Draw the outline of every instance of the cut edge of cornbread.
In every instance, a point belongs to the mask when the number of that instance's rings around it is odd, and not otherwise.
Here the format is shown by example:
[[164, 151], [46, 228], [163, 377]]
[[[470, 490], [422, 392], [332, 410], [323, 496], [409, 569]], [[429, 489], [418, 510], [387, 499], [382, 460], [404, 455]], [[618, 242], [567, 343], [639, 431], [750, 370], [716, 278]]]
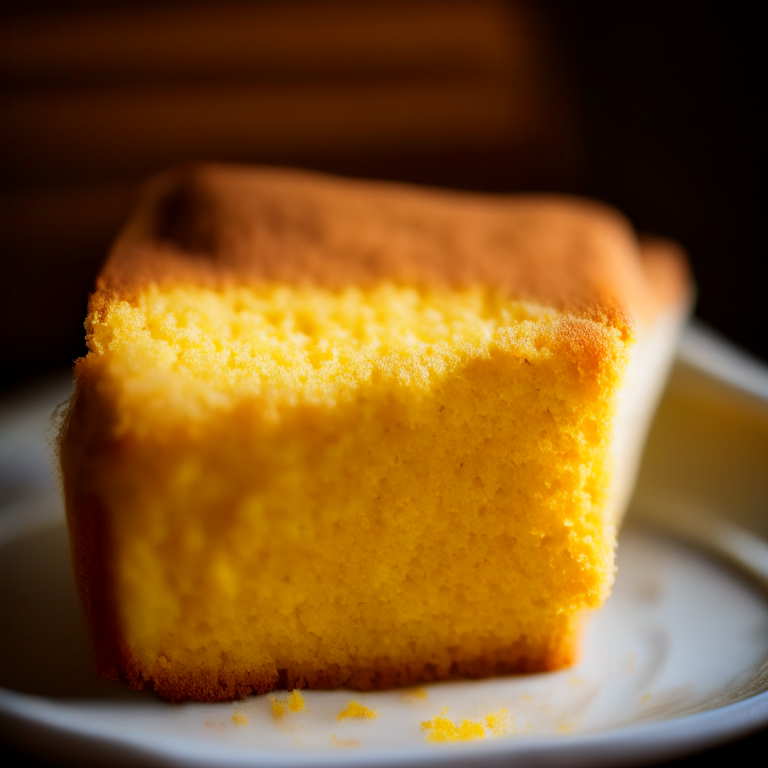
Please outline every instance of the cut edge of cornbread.
[[[614, 535], [631, 485], [641, 440], [691, 293], [683, 261], [669, 244], [649, 244], [635, 266], [648, 285], [642, 302], [602, 284], [602, 271], [588, 269], [548, 297], [534, 275], [519, 298], [509, 288], [515, 269], [493, 276], [493, 259], [480, 274], [429, 281], [437, 255], [401, 236], [399, 246], [413, 248], [413, 259], [388, 272], [379, 260], [336, 283], [307, 247], [307, 240], [355, 254], [386, 236], [386, 228], [365, 240], [333, 216], [351, 193], [365, 199], [366, 185], [298, 175], [298, 217], [289, 191], [265, 208], [271, 182], [296, 187], [296, 175], [235, 170], [232, 182], [240, 193], [254, 175], [259, 180], [254, 217], [272, 217], [268, 234], [248, 231], [247, 211], [228, 210], [226, 169], [169, 184], [178, 219], [171, 239], [156, 195], [126, 230], [97, 286], [89, 311], [89, 355], [76, 364], [77, 391], [61, 438], [62, 469], [75, 568], [101, 674], [153, 687], [166, 698], [212, 701], [283, 688], [381, 688], [460, 676], [476, 677], [559, 668], [575, 661], [584, 612], [603, 603], [612, 583]], [[510, 504], [510, 488], [523, 488], [539, 446], [520, 447], [511, 465], [504, 447], [517, 432], [491, 418], [521, 402], [538, 402], [537, 376], [572, 387], [599, 403], [598, 461], [569, 493], [598, 499], [567, 502], [587, 511], [569, 527], [593, 542], [577, 557], [559, 565], [576, 585], [558, 613], [545, 591], [528, 599], [530, 617], [501, 639], [476, 636], [501, 632], [503, 610], [521, 613], [521, 584], [494, 564], [524, 565], [537, 537], [546, 542], [572, 534], [539, 503], [539, 531], [528, 521], [511, 522], [510, 511], [533, 502]], [[447, 200], [451, 220], [467, 217], [434, 247], [475, 250], [487, 241], [527, 242], [514, 230], [484, 240], [476, 233], [502, 226], [505, 210], [486, 215], [499, 202], [375, 185], [363, 213], [383, 204], [390, 228], [398, 232], [401, 198], [428, 200], [427, 210], [407, 210], [411, 235], [421, 213], [431, 238], [449, 224], [439, 216]], [[367, 451], [366, 430], [411, 468], [353, 474], [335, 488], [321, 484], [295, 499], [290, 462], [321, 479], [332, 455], [371, 470], [381, 458]], [[612, 235], [571, 222], [568, 201], [542, 201], [557, 225], [564, 210], [581, 246], [601, 250], [612, 236], [624, 247], [623, 225], [598, 209]], [[321, 584], [334, 600], [318, 599], [310, 564], [329, 529], [341, 548], [319, 571], [344, 574], [340, 584]], [[293, 278], [268, 258], [302, 224], [309, 233], [297, 247]], [[438, 562], [409, 547], [433, 536], [448, 563], [468, 562], [452, 583]], [[568, 439], [548, 451], [569, 456], [595, 428], [572, 422]], [[267, 635], [242, 606], [261, 605], [275, 619]], [[558, 399], [554, 396], [524, 428], [544, 430]], [[540, 228], [535, 202], [527, 200], [517, 229]], [[144, 279], [124, 282], [131, 252], [146, 267]], [[464, 521], [460, 509], [482, 512], [500, 536], [487, 535], [477, 519]], [[261, 630], [268, 652], [235, 649]], [[244, 481], [250, 471], [237, 455], [259, 456], [262, 475]], [[267, 253], [265, 270], [244, 261], [256, 243]], [[206, 306], [223, 298], [236, 313], [214, 328], [222, 313]], [[432, 434], [432, 444], [410, 455], [405, 448], [420, 434]], [[217, 646], [213, 619], [230, 632], [231, 648]], [[415, 535], [398, 539], [392, 532], [398, 520], [407, 520]], [[388, 593], [401, 601], [394, 614], [375, 602]], [[412, 477], [412, 494], [380, 485]], [[376, 570], [376, 549], [390, 553], [389, 567]], [[624, 366], [635, 384], [618, 398]], [[548, 484], [566, 483], [553, 460]], [[471, 568], [485, 574], [468, 597]], [[468, 403], [478, 407], [470, 425], [461, 420]], [[242, 585], [261, 579], [275, 595]], [[366, 627], [372, 642], [348, 641]], [[270, 450], [261, 450], [247, 434], [259, 434]], [[446, 514], [429, 502], [442, 492]], [[401, 330], [390, 339], [380, 336], [399, 321]], [[332, 633], [348, 620], [345, 642]], [[265, 498], [282, 513], [265, 516]], [[473, 438], [481, 425], [490, 424], [482, 442]], [[308, 509], [304, 530], [299, 516], [288, 509]], [[363, 374], [340, 377], [346, 364]], [[317, 188], [333, 187], [330, 204]], [[441, 635], [419, 625], [449, 627]], [[292, 641], [305, 655], [285, 653]], [[207, 224], [189, 224], [190, 210]], [[157, 634], [147, 616], [166, 626]], [[439, 454], [439, 436], [452, 448]], [[331, 498], [338, 515], [323, 509]], [[612, 272], [633, 273], [632, 263]], [[176, 281], [173, 264], [185, 265]], [[591, 205], [574, 203], [582, 215]]]

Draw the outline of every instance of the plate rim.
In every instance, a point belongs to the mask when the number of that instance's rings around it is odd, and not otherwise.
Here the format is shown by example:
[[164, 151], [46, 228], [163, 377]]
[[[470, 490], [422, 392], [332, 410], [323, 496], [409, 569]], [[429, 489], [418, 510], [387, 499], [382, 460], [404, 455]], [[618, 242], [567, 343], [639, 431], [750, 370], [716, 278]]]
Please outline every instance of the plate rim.
[[[369, 753], [337, 750], [284, 752], [202, 742], [192, 744], [177, 736], [138, 735], [135, 731], [121, 734], [102, 724], [88, 726], [67, 711], [65, 704], [52, 703], [47, 698], [0, 689], [0, 733], [8, 732], [8, 721], [29, 731], [43, 730], [48, 736], [71, 742], [85, 752], [91, 752], [95, 745], [112, 750], [118, 747], [129, 762], [140, 757], [146, 762], [207, 766], [213, 764], [234, 768], [247, 765], [259, 768], [297, 766], [316, 768], [338, 765], [380, 766], [445, 764], [470, 758], [478, 765], [496, 758], [536, 759], [536, 765], [546, 765], [545, 756], [558, 765], [560, 757], [567, 753], [569, 765], [614, 763], [620, 757], [625, 764], [685, 754], [691, 744], [707, 747], [756, 730], [768, 722], [768, 691], [702, 713], [621, 727], [598, 733], [545, 736], [526, 736], [524, 740], [477, 741], [381, 749]], [[28, 747], [31, 739], [15, 739]], [[628, 751], [632, 752], [631, 762], [626, 759]]]

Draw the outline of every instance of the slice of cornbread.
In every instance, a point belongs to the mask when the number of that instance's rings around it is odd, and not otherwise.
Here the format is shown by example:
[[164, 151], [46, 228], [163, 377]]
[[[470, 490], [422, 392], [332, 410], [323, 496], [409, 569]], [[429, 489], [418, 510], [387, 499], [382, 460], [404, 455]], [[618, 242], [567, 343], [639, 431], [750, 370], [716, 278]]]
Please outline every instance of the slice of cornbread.
[[100, 672], [172, 698], [211, 701], [282, 688], [348, 686], [369, 689], [454, 677], [555, 669], [575, 660], [582, 614], [603, 604], [613, 583], [615, 534], [631, 485], [639, 444], [690, 298], [684, 259], [669, 245], [654, 243], [644, 259], [632, 230], [617, 213], [590, 202], [550, 197], [492, 198], [341, 180], [297, 172], [205, 166], [172, 172], [152, 183], [98, 278], [86, 322], [89, 354], [76, 363], [76, 392], [60, 438], [61, 464], [75, 568]]

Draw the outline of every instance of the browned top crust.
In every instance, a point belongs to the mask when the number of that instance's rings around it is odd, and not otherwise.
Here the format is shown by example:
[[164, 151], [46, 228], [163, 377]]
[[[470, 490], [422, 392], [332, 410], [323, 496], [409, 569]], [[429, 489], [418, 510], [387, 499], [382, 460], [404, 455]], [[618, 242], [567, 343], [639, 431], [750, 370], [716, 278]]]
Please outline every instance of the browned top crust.
[[693, 290], [693, 282], [685, 252], [676, 242], [660, 237], [648, 235], [642, 235], [640, 239], [641, 251], [644, 268], [659, 305], [664, 306], [671, 304], [679, 303], [682, 297], [692, 298]]
[[416, 188], [404, 185], [348, 180], [299, 171], [253, 167], [198, 165], [168, 171], [148, 185], [136, 211], [116, 243], [98, 279], [92, 311], [114, 297], [130, 300], [148, 285], [190, 284], [215, 287], [233, 284], [276, 283], [316, 285], [333, 289], [351, 285], [366, 287], [383, 281], [422, 287], [462, 288], [479, 285], [493, 287], [511, 298], [534, 301], [560, 309], [601, 315], [618, 327], [631, 328], [633, 319], [650, 320], [662, 306], [682, 299], [689, 286], [677, 278], [686, 273], [683, 254], [666, 248], [664, 260], [678, 263], [665, 278], [663, 269], [647, 273], [637, 239], [626, 219], [608, 207], [581, 199], [552, 196], [499, 197]]

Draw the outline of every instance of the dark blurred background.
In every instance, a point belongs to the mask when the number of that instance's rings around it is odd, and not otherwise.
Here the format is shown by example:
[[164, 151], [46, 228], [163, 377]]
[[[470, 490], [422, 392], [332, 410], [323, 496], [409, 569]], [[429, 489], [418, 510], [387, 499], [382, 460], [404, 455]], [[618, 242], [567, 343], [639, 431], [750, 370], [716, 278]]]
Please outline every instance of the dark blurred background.
[[764, 310], [766, 282], [757, 273], [764, 256], [762, 202], [764, 121], [757, 113], [764, 87], [758, 40], [758, 4], [661, 2], [504, 2], [500, 0], [312, 1], [195, 3], [176, 0], [97, 2], [26, 2], [3, 3], [0, 33], [0, 330], [4, 362], [0, 391], [19, 386], [52, 369], [67, 366], [84, 351], [82, 323], [93, 278], [143, 179], [169, 165], [198, 159], [299, 166], [350, 175], [491, 191], [556, 190], [600, 197], [622, 209], [640, 229], [672, 236], [688, 248], [699, 288], [698, 316], [756, 355], [768, 359]]
[[[84, 352], [83, 325], [88, 290], [143, 178], [167, 166], [198, 159], [288, 165], [351, 175], [498, 192], [550, 190], [596, 196], [622, 209], [640, 230], [672, 236], [688, 248], [699, 290], [698, 316], [755, 355], [768, 360], [767, 284], [758, 265], [765, 260], [763, 203], [765, 122], [757, 107], [766, 99], [757, 3], [446, 0], [329, 0], [234, 3], [172, 0], [5, 1], [0, 12], [0, 342], [3, 360], [0, 393], [22, 388], [47, 372], [66, 367]], [[766, 732], [708, 755], [722, 762], [765, 752]], [[29, 757], [5, 751], [14, 764], [31, 765]], [[692, 757], [677, 765], [698, 765], [704, 757]]]
[[757, 274], [764, 257], [762, 203], [764, 121], [757, 111], [764, 94], [757, 3], [583, 2], [474, 0], [220, 2], [215, 4], [175, 0], [4, 2], [0, 30], [0, 334], [4, 363], [0, 391], [15, 388], [52, 369], [65, 367], [84, 352], [82, 325], [88, 290], [143, 178], [169, 165], [200, 159], [299, 166], [344, 174], [489, 191], [557, 190], [599, 197], [622, 209], [640, 229], [672, 236], [688, 248], [699, 288], [698, 316], [756, 355], [768, 359], [764, 310], [766, 281]]

